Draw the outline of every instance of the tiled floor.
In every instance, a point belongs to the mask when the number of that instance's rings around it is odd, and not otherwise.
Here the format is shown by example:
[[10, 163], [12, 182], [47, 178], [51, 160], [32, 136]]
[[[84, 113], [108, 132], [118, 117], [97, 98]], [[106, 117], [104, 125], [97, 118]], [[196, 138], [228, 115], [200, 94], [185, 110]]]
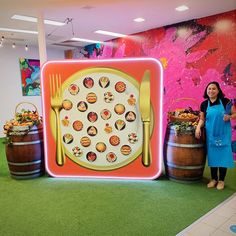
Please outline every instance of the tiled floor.
[[176, 235], [179, 236], [210, 236], [208, 235], [215, 236], [232, 236], [232, 235], [236, 236], [236, 193], [232, 195], [232, 196], [202, 217], [185, 229]]

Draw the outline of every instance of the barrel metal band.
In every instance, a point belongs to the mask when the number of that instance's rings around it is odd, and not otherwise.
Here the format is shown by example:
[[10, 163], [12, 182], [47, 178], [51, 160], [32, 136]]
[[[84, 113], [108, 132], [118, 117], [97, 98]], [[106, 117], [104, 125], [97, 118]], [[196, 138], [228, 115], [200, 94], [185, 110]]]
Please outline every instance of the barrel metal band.
[[19, 163], [11, 162], [8, 161], [9, 166], [10, 165], [19, 166], [26, 166], [30, 165], [39, 164], [41, 163], [41, 160], [36, 160], [38, 161], [27, 162], [23, 162]]
[[40, 130], [32, 130], [27, 133], [28, 134], [33, 134], [42, 133], [44, 131]]
[[204, 147], [204, 144], [181, 144], [168, 141], [165, 143], [170, 146], [177, 147], [192, 148], [199, 148]]
[[205, 165], [201, 165], [191, 166], [183, 166], [172, 164], [174, 163], [167, 162], [167, 165], [170, 167], [178, 169], [190, 169], [188, 170], [200, 169], [204, 168]]
[[23, 142], [12, 142], [11, 145], [17, 145], [15, 146], [25, 145], [29, 145], [38, 144], [43, 142], [43, 140], [35, 140], [37, 141]]
[[42, 170], [40, 169], [36, 169], [38, 170], [24, 172], [20, 172], [10, 171], [12, 174], [17, 175], [26, 175], [38, 173]]

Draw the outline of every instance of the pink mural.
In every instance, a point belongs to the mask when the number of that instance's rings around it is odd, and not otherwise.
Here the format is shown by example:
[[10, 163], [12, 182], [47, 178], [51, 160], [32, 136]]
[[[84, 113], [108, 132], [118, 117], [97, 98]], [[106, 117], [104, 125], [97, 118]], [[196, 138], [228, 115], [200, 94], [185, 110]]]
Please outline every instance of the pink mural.
[[[231, 99], [236, 98], [236, 17], [236, 10], [200, 19], [180, 23], [132, 35], [126, 38], [120, 38], [112, 41], [107, 45], [99, 47], [97, 46], [85, 56], [92, 58], [114, 58], [147, 56], [159, 59], [162, 63], [164, 70], [164, 120], [163, 129], [166, 129], [167, 112], [174, 109], [178, 107], [186, 106], [182, 102], [186, 102], [186, 98], [191, 98], [191, 100], [187, 100], [188, 105], [197, 109], [201, 101], [203, 101], [203, 93], [206, 86], [209, 82], [214, 80], [219, 82], [226, 96]], [[236, 121], [232, 122], [233, 130], [233, 140], [236, 140]]]

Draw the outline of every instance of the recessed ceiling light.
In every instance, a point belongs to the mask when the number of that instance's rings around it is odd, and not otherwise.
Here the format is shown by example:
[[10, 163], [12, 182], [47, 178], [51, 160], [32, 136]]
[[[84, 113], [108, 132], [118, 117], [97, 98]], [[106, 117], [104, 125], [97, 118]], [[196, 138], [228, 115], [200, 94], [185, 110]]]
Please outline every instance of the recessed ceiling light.
[[94, 40], [79, 38], [73, 37], [74, 38], [70, 38], [72, 39], [70, 40], [83, 42], [96, 43], [102, 43], [104, 42]]
[[185, 11], [189, 9], [189, 7], [185, 5], [181, 5], [181, 6], [175, 8], [176, 11]]
[[[26, 16], [22, 15], [14, 15], [10, 18], [12, 19], [25, 21], [32, 22], [37, 22], [37, 18], [35, 17]], [[49, 20], [44, 20], [45, 25], [46, 24], [58, 26], [62, 26], [66, 24], [65, 22], [61, 22]]]
[[95, 31], [94, 33], [106, 35], [118, 37], [125, 37], [128, 35], [113, 32], [106, 31], [100, 30]]
[[145, 20], [146, 19], [140, 17], [138, 18], [133, 19], [133, 21], [138, 22], [144, 22]]
[[0, 31], [14, 32], [23, 33], [34, 34], [38, 34], [38, 32], [37, 31], [23, 30], [18, 29], [6, 28], [0, 28]]

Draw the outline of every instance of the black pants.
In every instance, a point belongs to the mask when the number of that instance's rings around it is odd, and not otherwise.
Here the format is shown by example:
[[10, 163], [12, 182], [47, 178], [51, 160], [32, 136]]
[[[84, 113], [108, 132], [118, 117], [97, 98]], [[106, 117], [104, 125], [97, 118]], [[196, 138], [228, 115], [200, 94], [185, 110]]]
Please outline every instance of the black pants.
[[[220, 181], [224, 181], [226, 175], [227, 169], [228, 168], [221, 167], [217, 168], [219, 167], [212, 167], [210, 168], [211, 170], [211, 178], [217, 181], [220, 180]], [[218, 168], [219, 170], [219, 179], [218, 176]]]

